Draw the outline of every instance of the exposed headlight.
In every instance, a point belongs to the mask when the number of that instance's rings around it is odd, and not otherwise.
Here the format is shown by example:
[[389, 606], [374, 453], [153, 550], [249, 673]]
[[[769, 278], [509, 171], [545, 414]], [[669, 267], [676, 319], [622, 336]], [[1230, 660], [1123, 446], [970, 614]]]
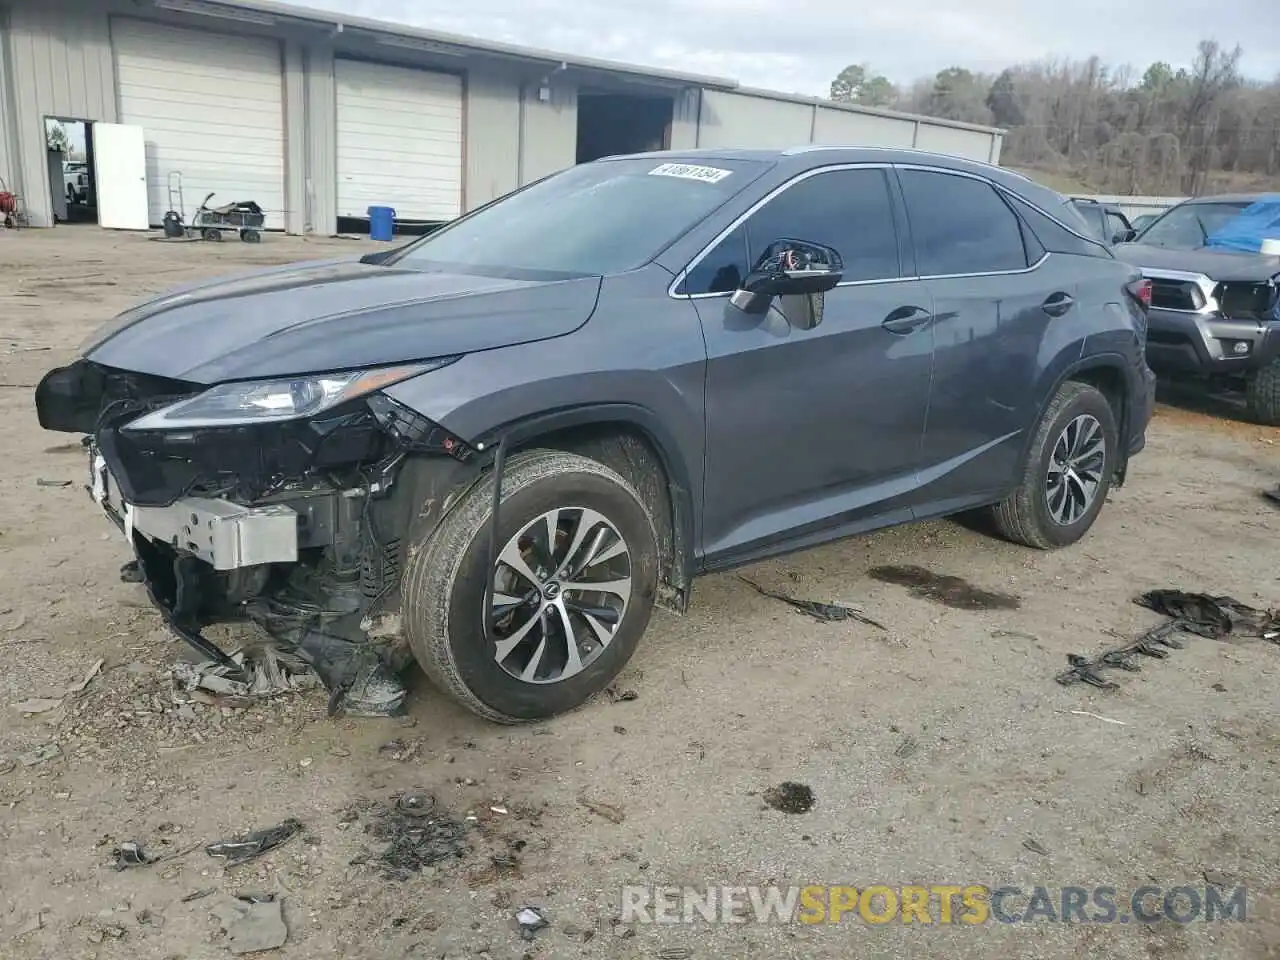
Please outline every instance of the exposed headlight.
[[287, 421], [312, 416], [339, 404], [447, 364], [456, 359], [451, 357], [426, 362], [389, 368], [286, 378], [275, 380], [221, 384], [191, 398], [182, 400], [143, 416], [124, 426], [126, 430], [178, 429], [249, 425]]

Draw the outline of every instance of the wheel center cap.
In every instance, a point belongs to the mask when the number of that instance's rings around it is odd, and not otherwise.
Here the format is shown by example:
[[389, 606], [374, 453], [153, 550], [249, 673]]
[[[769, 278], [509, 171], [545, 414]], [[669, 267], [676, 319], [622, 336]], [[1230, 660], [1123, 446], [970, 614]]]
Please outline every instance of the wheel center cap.
[[542, 592], [545, 599], [549, 601], [553, 601], [559, 597], [561, 593], [561, 585], [556, 581], [550, 581], [543, 586]]

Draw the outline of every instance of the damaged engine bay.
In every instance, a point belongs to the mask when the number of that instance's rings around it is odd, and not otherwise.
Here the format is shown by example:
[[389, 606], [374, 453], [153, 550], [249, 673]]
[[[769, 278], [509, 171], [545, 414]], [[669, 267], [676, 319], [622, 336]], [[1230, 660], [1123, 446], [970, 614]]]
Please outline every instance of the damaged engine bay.
[[[451, 500], [478, 479], [482, 460], [471, 446], [380, 392], [379, 388], [452, 361], [448, 359], [355, 374], [312, 375], [213, 388], [102, 367], [84, 358], [47, 374], [35, 396], [41, 427], [82, 435], [89, 466], [88, 491], [127, 538], [136, 556], [121, 571], [122, 580], [142, 583], [172, 630], [232, 679], [245, 680], [244, 667], [203, 635], [211, 624], [247, 621], [257, 625], [283, 650], [294, 652], [312, 667], [329, 692], [329, 711], [361, 716], [390, 716], [399, 711], [407, 695], [398, 675], [412, 657], [397, 632], [400, 576], [411, 537], [430, 530]], [[246, 423], [245, 411], [261, 414], [262, 423]]]

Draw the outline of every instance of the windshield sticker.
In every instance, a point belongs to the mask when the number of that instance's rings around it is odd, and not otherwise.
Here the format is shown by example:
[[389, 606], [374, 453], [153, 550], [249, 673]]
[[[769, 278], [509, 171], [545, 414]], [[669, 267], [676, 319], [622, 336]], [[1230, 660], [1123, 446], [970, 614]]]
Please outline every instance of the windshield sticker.
[[686, 179], [690, 179], [712, 184], [717, 183], [730, 175], [732, 171], [715, 167], [677, 163], [664, 163], [649, 171], [649, 175], [674, 177]]

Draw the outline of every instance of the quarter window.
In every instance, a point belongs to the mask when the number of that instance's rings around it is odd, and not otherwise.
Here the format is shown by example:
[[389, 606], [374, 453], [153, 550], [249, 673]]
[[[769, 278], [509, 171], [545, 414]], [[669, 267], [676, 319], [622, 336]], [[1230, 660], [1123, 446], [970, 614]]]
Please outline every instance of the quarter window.
[[931, 171], [901, 170], [900, 175], [916, 253], [918, 273], [924, 277], [1009, 271], [1025, 269], [1029, 263], [1018, 218], [993, 188], [980, 180]]
[[738, 287], [755, 261], [770, 244], [783, 238], [826, 244], [837, 250], [844, 262], [844, 280], [872, 280], [895, 279], [901, 275], [897, 237], [887, 180], [883, 169], [830, 170], [806, 178], [790, 186], [755, 213], [704, 257], [689, 275], [680, 293], [690, 294], [731, 292]]

